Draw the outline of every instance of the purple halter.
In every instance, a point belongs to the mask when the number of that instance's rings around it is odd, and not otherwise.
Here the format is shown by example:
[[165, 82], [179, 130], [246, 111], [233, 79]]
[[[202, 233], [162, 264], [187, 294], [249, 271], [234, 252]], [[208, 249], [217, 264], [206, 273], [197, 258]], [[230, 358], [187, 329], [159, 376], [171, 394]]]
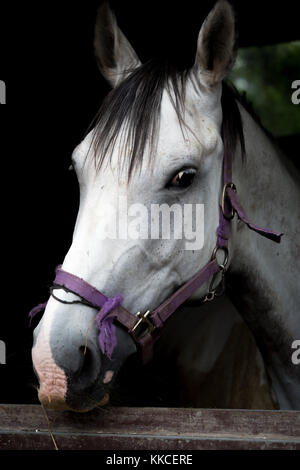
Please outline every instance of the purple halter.
[[[82, 303], [98, 310], [95, 321], [99, 331], [98, 343], [101, 351], [110, 358], [117, 343], [114, 321], [116, 321], [124, 327], [141, 349], [144, 364], [152, 359], [153, 345], [160, 336], [164, 325], [170, 316], [203, 284], [212, 279], [208, 292], [201, 302], [211, 301], [224, 291], [224, 278], [229, 257], [228, 248], [228, 243], [230, 235], [230, 223], [236, 213], [239, 219], [246, 224], [248, 228], [273, 241], [279, 243], [283, 234], [259, 227], [250, 222], [238, 200], [235, 186], [232, 182], [232, 158], [226, 147], [226, 141], [224, 141], [224, 157], [223, 180], [224, 184], [220, 204], [220, 218], [217, 230], [217, 243], [210, 260], [201, 271], [181, 287], [169, 298], [152, 312], [148, 311], [143, 315], [139, 312], [135, 315], [125, 309], [121, 304], [124, 298], [120, 294], [113, 298], [109, 298], [82, 279], [57, 267], [56, 274], [51, 294], [58, 300], [53, 293], [54, 289], [61, 288], [78, 295], [81, 300], [70, 302], [71, 303]], [[32, 309], [29, 314], [30, 320], [40, 311], [46, 308], [47, 302]], [[221, 250], [225, 253], [225, 259], [221, 265], [217, 259], [217, 253]], [[221, 274], [222, 282], [214, 288], [214, 283], [218, 273]], [[220, 284], [222, 288], [220, 293]]]

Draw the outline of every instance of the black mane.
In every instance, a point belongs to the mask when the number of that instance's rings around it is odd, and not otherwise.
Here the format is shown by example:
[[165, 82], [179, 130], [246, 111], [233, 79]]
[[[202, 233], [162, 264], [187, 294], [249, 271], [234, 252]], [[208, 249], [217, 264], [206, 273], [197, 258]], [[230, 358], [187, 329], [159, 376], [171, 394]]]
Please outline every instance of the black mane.
[[[153, 149], [156, 143], [157, 131], [159, 127], [161, 102], [164, 89], [168, 91], [181, 126], [185, 124], [183, 118], [185, 95], [185, 86], [189, 71], [177, 69], [168, 63], [155, 60], [151, 60], [133, 71], [114, 89], [105, 98], [96, 117], [93, 138], [94, 161], [98, 172], [104, 161], [111, 156], [117, 139], [120, 134], [124, 144], [124, 151], [120, 157], [119, 165], [121, 170], [127, 165], [128, 182], [134, 169], [140, 165], [145, 154], [146, 143], [150, 143], [150, 150], [149, 161], [154, 153]], [[222, 136], [228, 152], [234, 153], [238, 139], [240, 142], [243, 155], [245, 148], [242, 119], [236, 101], [237, 96], [234, 89], [223, 82], [222, 101], [223, 118], [222, 129]]]

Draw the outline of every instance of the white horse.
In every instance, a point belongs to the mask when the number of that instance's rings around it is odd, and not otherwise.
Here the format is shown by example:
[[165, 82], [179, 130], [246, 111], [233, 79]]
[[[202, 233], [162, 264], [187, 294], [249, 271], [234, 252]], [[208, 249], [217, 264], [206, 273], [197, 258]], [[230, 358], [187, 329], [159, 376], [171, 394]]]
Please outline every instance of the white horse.
[[[282, 409], [300, 409], [300, 368], [292, 362], [292, 343], [300, 337], [300, 292], [299, 245], [300, 195], [299, 174], [288, 165], [271, 140], [241, 104], [231, 99], [232, 108], [223, 103], [226, 92], [223, 81], [234, 63], [236, 52], [234, 11], [227, 1], [219, 0], [200, 29], [194, 66], [186, 72], [177, 72], [152, 62], [142, 65], [128, 41], [118, 27], [115, 18], [106, 3], [100, 8], [96, 26], [95, 47], [99, 67], [113, 88], [102, 107], [97, 124], [74, 151], [72, 159], [80, 187], [80, 206], [71, 246], [62, 264], [62, 269], [83, 279], [110, 297], [122, 292], [124, 298], [123, 307], [132, 312], [152, 310], [199, 271], [210, 259], [216, 243], [216, 231], [219, 221], [219, 202], [222, 189], [222, 166], [224, 151], [221, 133], [222, 122], [236, 120], [232, 125], [233, 177], [240, 198], [249, 216], [259, 223], [282, 230], [284, 235], [281, 245], [276, 245], [252, 232], [236, 218], [232, 221], [229, 248], [229, 268], [226, 274], [228, 295], [253, 334], [262, 356], [271, 383], [272, 399], [260, 403], [262, 408], [275, 399]], [[124, 329], [116, 323], [117, 344], [110, 359], [101, 352], [97, 343], [96, 310], [86, 305], [68, 303], [78, 300], [78, 295], [58, 288], [49, 299], [42, 319], [35, 330], [32, 354], [34, 367], [40, 384], [39, 399], [44, 405], [59, 409], [87, 410], [106, 402], [118, 371], [127, 358], [136, 351], [136, 345]], [[201, 378], [196, 387], [194, 378], [189, 382], [193, 389], [187, 401], [197, 405], [211, 402], [190, 397], [201, 392], [201, 385], [209, 392], [202, 376], [211, 374], [216, 363], [221, 385], [214, 379], [214, 385], [226, 398], [220, 404], [227, 406], [240, 406], [242, 401], [232, 399], [233, 394], [249, 396], [267, 384], [264, 368], [247, 334], [242, 333], [237, 315], [230, 313], [219, 299], [219, 311], [209, 316], [206, 307], [187, 305], [176, 318], [171, 320], [162, 341], [170, 347], [183, 343], [184, 353], [180, 358], [180, 367], [186, 381], [196, 372]], [[152, 204], [204, 204], [204, 243], [202, 249], [186, 250], [184, 239], [111, 238], [102, 236], [104, 226], [114, 226], [113, 217], [121, 215], [119, 201], [126, 199], [128, 206], [138, 203], [149, 209]], [[240, 381], [231, 365], [230, 373], [221, 378], [226, 357], [236, 358], [240, 355], [245, 361], [239, 391], [232, 381]], [[243, 342], [251, 345], [247, 353], [237, 351], [226, 356], [225, 350], [234, 344], [243, 349]], [[193, 294], [192, 300], [201, 299], [208, 290], [209, 280]], [[251, 384], [250, 368], [258, 367], [258, 380]], [[242, 403], [253, 407], [255, 402], [251, 399]], [[245, 158], [243, 154], [243, 135], [245, 140]], [[237, 334], [242, 341], [238, 345]]]

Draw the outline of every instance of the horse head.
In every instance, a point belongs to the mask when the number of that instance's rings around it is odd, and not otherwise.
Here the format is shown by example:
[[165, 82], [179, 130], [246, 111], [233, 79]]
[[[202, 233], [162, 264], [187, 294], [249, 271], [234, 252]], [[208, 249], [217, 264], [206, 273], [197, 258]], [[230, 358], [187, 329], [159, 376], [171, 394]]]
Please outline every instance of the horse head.
[[[152, 310], [199, 271], [210, 259], [216, 243], [216, 232], [219, 221], [219, 202], [224, 148], [221, 134], [222, 120], [222, 82], [232, 67], [236, 53], [234, 13], [229, 3], [222, 0], [217, 3], [204, 22], [199, 32], [195, 62], [189, 70], [179, 71], [166, 64], [152, 61], [142, 65], [133, 49], [118, 26], [114, 15], [105, 2], [99, 11], [95, 31], [95, 51], [100, 70], [112, 87], [100, 110], [95, 126], [73, 152], [72, 161], [80, 187], [80, 205], [71, 246], [62, 264], [62, 269], [82, 279], [109, 298], [122, 294], [124, 308], [131, 312]], [[114, 323], [115, 345], [110, 355], [104, 354], [98, 343], [99, 330], [95, 321], [97, 310], [81, 301], [76, 293], [56, 285], [55, 294], [50, 296], [43, 317], [34, 332], [34, 343], [32, 353], [34, 368], [40, 383], [39, 399], [47, 407], [85, 411], [106, 403], [118, 371], [127, 358], [136, 352], [137, 345], [120, 324]], [[193, 299], [200, 299], [204, 294], [208, 285], [204, 285], [193, 293]], [[162, 227], [165, 215], [169, 222], [166, 228]]]

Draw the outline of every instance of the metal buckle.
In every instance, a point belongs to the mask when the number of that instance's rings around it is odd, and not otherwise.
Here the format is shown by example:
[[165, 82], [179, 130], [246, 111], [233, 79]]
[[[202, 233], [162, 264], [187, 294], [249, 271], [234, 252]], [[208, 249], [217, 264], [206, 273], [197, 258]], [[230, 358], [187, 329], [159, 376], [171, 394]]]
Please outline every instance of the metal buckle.
[[130, 333], [135, 341], [138, 342], [138, 340], [135, 333], [136, 329], [143, 323], [145, 323], [146, 324], [148, 328], [150, 333], [152, 333], [155, 329], [155, 327], [151, 321], [150, 322], [149, 316], [152, 312], [149, 310], [144, 314], [143, 315], [140, 311], [136, 314], [139, 319], [133, 327], [130, 332]]
[[225, 206], [225, 201], [228, 197], [226, 193], [227, 189], [229, 188], [236, 192], [236, 186], [231, 182], [229, 182], [224, 185], [221, 197], [220, 204], [222, 211], [223, 215], [227, 220], [231, 220], [234, 218], [235, 212], [234, 208], [231, 205], [231, 211], [230, 213], [226, 213]]
[[203, 303], [209, 302], [213, 300], [217, 297], [218, 297], [222, 296], [225, 291], [225, 267], [222, 265], [220, 265], [221, 279], [219, 283], [215, 286], [214, 284], [217, 277], [218, 273], [214, 274], [214, 276], [213, 276], [210, 284], [208, 293], [204, 296], [203, 301]]
[[[224, 293], [225, 289], [225, 277], [226, 269], [229, 259], [229, 252], [227, 247], [216, 246], [212, 254], [212, 260], [215, 259], [217, 260], [217, 254], [220, 249], [224, 252], [224, 258], [223, 262], [219, 266], [219, 271], [214, 274], [210, 283], [209, 290], [207, 294], [203, 297], [203, 303], [209, 302], [220, 296]], [[214, 285], [217, 277], [221, 272], [221, 280], [216, 286]]]

